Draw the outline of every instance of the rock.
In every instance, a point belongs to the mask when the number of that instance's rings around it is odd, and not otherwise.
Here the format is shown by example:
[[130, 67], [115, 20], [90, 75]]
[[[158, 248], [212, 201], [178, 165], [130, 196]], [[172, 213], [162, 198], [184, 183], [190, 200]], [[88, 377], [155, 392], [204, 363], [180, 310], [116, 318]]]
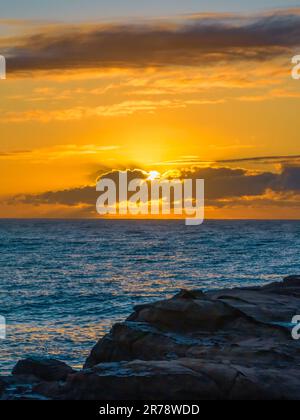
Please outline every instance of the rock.
[[236, 362], [254, 359], [258, 362], [268, 359], [270, 364], [276, 360], [283, 360], [296, 357], [297, 349], [297, 343], [292, 340], [290, 330], [283, 325], [290, 323], [294, 315], [300, 310], [300, 299], [296, 296], [287, 296], [281, 293], [269, 292], [264, 288], [259, 289], [239, 289], [225, 290], [203, 294], [197, 291], [188, 293], [182, 292], [171, 299], [150, 304], [138, 306], [126, 322], [117, 324], [112, 328], [111, 332], [97, 343], [92, 350], [85, 364], [85, 369], [101, 363], [139, 359], [146, 360], [163, 360], [181, 357], [214, 358], [225, 359]]
[[63, 363], [50, 359], [37, 358], [20, 361], [14, 369], [15, 376], [1, 380], [2, 399], [109, 400], [255, 400], [300, 400], [300, 380], [299, 341], [291, 339], [291, 319], [300, 312], [300, 276], [291, 276], [279, 282], [260, 287], [228, 289], [208, 292], [183, 290], [172, 298], [135, 307], [134, 312], [126, 321], [114, 325], [110, 332], [95, 345], [87, 359], [83, 370], [77, 373]]
[[184, 296], [177, 296], [174, 298], [166, 301], [158, 302], [137, 311], [128, 318], [128, 321], [141, 322], [176, 331], [190, 331], [200, 329], [207, 330], [215, 330], [222, 327], [225, 324], [238, 316], [237, 311], [221, 302], [214, 301], [206, 298], [188, 299]]
[[0, 377], [0, 397], [2, 396], [5, 390], [7, 385], [5, 381]]
[[282, 295], [283, 294], [289, 296], [294, 296], [298, 298], [300, 297], [300, 276], [288, 276], [281, 282], [272, 283], [263, 287], [262, 289], [270, 293], [280, 294]]
[[219, 302], [223, 302], [241, 312], [245, 315], [260, 323], [270, 324], [275, 322], [282, 323], [290, 323], [293, 316], [298, 313], [299, 309], [300, 295], [298, 296], [292, 294], [288, 294], [288, 287], [283, 286], [284, 291], [286, 292], [282, 293], [282, 287], [263, 288], [257, 291], [253, 290], [233, 289], [234, 290], [216, 292], [210, 294], [210, 298]]
[[2, 384], [2, 394], [0, 394], [1, 400], [14, 399], [22, 399], [27, 397], [25, 396], [31, 396], [32, 394], [33, 387], [37, 384], [39, 380], [35, 376], [31, 375], [19, 375], [17, 376], [5, 376], [0, 379], [0, 384]]
[[36, 378], [47, 381], [54, 381], [65, 380], [69, 374], [75, 373], [73, 369], [64, 363], [54, 359], [43, 357], [38, 357], [36, 356], [25, 359], [19, 361], [14, 368], [12, 374], [15, 375], [34, 375]]
[[41, 382], [37, 384], [32, 388], [32, 392], [34, 395], [38, 395], [42, 398], [48, 399], [51, 400], [57, 400], [61, 399], [61, 396], [63, 392], [64, 387], [64, 383], [60, 381], [52, 381], [50, 382]]
[[[300, 287], [300, 275], [292, 275], [294, 276], [289, 276], [285, 278], [284, 277], [283, 283], [284, 287], [289, 286], [296, 287]], [[276, 283], [279, 284], [281, 283]]]
[[205, 296], [204, 292], [200, 290], [188, 291], [190, 290], [181, 289], [181, 291], [173, 297], [176, 299], [176, 298], [191, 299], [204, 298]]
[[[180, 366], [192, 366], [192, 371], [212, 378], [217, 385], [214, 396], [210, 395], [211, 399], [300, 399], [300, 384], [299, 343], [292, 339], [290, 323], [293, 317], [300, 309], [300, 284], [297, 277], [291, 277], [280, 283], [275, 283], [262, 287], [213, 291], [205, 293], [197, 291], [182, 291], [171, 299], [135, 307], [135, 312], [124, 322], [115, 325], [109, 334], [99, 341], [93, 349], [85, 365], [87, 375], [97, 376], [98, 382], [100, 366], [103, 372], [110, 363], [115, 363], [115, 369], [123, 370], [125, 363], [132, 369], [130, 363], [139, 360], [152, 368], [154, 362], [163, 361], [172, 366], [180, 360]], [[197, 399], [201, 399], [201, 390], [199, 386]], [[162, 378], [156, 381], [163, 382]]]
[[54, 395], [59, 395], [59, 399], [74, 400], [196, 400], [278, 400], [299, 399], [299, 372], [292, 368], [286, 370], [274, 367], [270, 368], [266, 366], [252, 367], [209, 361], [202, 361], [198, 359], [183, 358], [174, 360], [146, 361], [137, 360], [126, 362], [105, 363], [69, 376], [66, 382], [60, 389], [56, 388]]
[[73, 376], [66, 383], [64, 398], [68, 399], [83, 400], [97, 400], [101, 399], [108, 400], [161, 400], [210, 399], [213, 397], [221, 398], [222, 395], [213, 379], [200, 372], [193, 371], [191, 368], [176, 360], [170, 361], [150, 361], [148, 362], [136, 360], [131, 362], [107, 363], [82, 372]]

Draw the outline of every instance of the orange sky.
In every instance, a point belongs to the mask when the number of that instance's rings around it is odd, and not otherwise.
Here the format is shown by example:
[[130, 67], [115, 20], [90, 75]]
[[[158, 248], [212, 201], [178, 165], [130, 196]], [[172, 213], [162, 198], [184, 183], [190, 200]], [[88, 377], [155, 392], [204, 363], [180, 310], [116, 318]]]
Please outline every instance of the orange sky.
[[[9, 36], [0, 35], [0, 50], [8, 51], [8, 79], [0, 81], [1, 110], [0, 119], [1, 140], [0, 147], [0, 217], [97, 217], [95, 211], [90, 208], [85, 212], [85, 203], [71, 203], [30, 200], [30, 196], [94, 185], [98, 174], [116, 169], [135, 168], [163, 172], [173, 169], [185, 170], [198, 167], [227, 168], [242, 168], [244, 172], [241, 179], [263, 173], [277, 174], [276, 187], [270, 182], [258, 194], [246, 191], [235, 194], [229, 191], [227, 197], [215, 194], [212, 201], [208, 196], [207, 216], [221, 218], [300, 218], [300, 190], [297, 186], [298, 171], [288, 172], [287, 167], [299, 167], [299, 128], [300, 82], [291, 79], [291, 58], [297, 51], [294, 45], [285, 44], [284, 39], [272, 45], [263, 31], [260, 40], [249, 46], [249, 38], [224, 47], [223, 36], [212, 49], [211, 43], [215, 41], [215, 20], [222, 19], [216, 14], [209, 30], [205, 28], [203, 18], [198, 16], [194, 23], [205, 33], [200, 38], [206, 40], [199, 51], [192, 48], [185, 58], [179, 59], [181, 38], [172, 44], [174, 36], [182, 36], [181, 27], [187, 25], [185, 20], [179, 23], [171, 18], [159, 26], [163, 34], [157, 30], [157, 23], [149, 22], [149, 29], [144, 29], [139, 46], [132, 42], [139, 34], [132, 35], [129, 30], [117, 35], [125, 42], [121, 47], [111, 41], [121, 29], [108, 23], [100, 29], [111, 42], [110, 49], [93, 61], [93, 53], [78, 57], [79, 51], [68, 48], [65, 53], [60, 46], [78, 38], [86, 49], [95, 50], [95, 24], [82, 24], [74, 29], [64, 25], [37, 24], [29, 29], [19, 25], [17, 29], [10, 28]], [[165, 49], [156, 51], [148, 37], [167, 37]], [[245, 32], [253, 24], [239, 17], [238, 30]], [[55, 41], [57, 56], [53, 62], [45, 52], [50, 44], [52, 49]], [[197, 32], [189, 34], [189, 44]], [[274, 159], [255, 159], [272, 155]], [[26, 200], [17, 199], [21, 194], [26, 195]], [[299, 11], [293, 11], [298, 20]], [[287, 19], [284, 13], [279, 19]], [[36, 39], [31, 34], [40, 34]]]

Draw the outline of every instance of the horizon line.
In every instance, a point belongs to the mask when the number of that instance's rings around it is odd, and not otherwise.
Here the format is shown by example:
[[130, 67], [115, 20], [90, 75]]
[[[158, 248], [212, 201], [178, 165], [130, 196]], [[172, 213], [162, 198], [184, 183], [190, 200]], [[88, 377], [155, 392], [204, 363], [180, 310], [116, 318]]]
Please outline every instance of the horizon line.
[[[103, 218], [92, 217], [84, 218], [79, 218], [65, 217], [67, 218], [59, 217], [14, 217], [0, 217], [0, 221], [33, 221], [37, 220], [54, 221], [135, 221], [142, 222], [146, 221], [153, 222], [181, 222], [185, 220], [181, 218], [127, 218], [129, 217]], [[300, 218], [296, 219], [290, 218], [206, 218], [203, 222], [210, 221], [264, 221], [277, 222], [275, 221], [286, 222], [290, 221], [293, 222], [300, 222]]]

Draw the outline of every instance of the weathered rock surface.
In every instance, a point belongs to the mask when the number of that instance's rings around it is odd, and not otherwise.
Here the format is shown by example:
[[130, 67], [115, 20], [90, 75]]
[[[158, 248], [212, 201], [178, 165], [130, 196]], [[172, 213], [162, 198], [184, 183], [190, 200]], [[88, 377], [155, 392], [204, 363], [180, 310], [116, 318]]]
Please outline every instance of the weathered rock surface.
[[27, 360], [19, 362], [14, 370], [14, 377], [0, 379], [0, 393], [3, 399], [28, 399], [32, 398], [51, 399], [142, 399], [146, 400], [165, 399], [171, 400], [242, 399], [300, 400], [300, 341], [293, 340], [291, 334], [291, 319], [300, 312], [300, 276], [287, 277], [282, 283], [273, 283], [263, 287], [246, 288], [206, 292], [198, 291], [182, 291], [171, 299], [135, 307], [134, 313], [124, 322], [115, 325], [110, 332], [95, 345], [81, 372], [75, 372], [70, 368], [52, 360], [50, 366], [42, 360]]
[[13, 375], [25, 375], [29, 374], [34, 376], [39, 379], [47, 381], [56, 381], [65, 380], [69, 374], [74, 373], [74, 371], [71, 367], [64, 363], [51, 358], [34, 356], [36, 357], [33, 357], [21, 360], [17, 363], [12, 372]]

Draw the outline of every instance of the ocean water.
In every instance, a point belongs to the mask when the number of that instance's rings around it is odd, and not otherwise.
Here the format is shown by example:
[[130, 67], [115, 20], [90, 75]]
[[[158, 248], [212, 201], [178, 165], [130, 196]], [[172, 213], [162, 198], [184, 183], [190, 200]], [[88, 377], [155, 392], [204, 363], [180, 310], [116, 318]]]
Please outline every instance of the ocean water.
[[76, 367], [81, 367], [95, 342], [109, 330], [112, 324], [127, 317], [132, 311], [134, 305], [168, 297], [182, 288], [199, 288], [205, 290], [227, 287], [257, 285], [279, 280], [284, 276], [300, 272], [300, 222], [283, 221], [208, 221], [198, 227], [186, 227], [182, 221], [114, 221], [92, 220], [88, 221], [12, 220], [1, 220], [0, 225], [0, 315], [7, 318], [7, 338], [0, 341], [0, 374], [8, 373], [19, 359], [32, 354], [49, 354]]

